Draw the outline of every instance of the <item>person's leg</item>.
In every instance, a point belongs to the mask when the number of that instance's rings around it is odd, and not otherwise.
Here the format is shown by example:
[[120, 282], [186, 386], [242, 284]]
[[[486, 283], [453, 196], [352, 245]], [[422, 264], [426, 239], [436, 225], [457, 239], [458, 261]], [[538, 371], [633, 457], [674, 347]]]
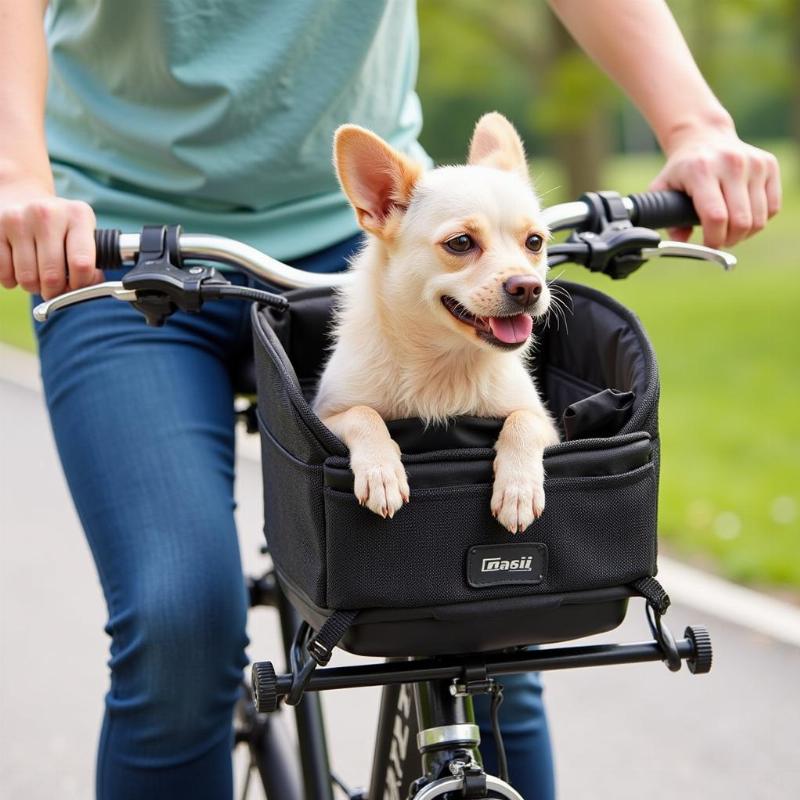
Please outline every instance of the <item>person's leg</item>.
[[[500, 726], [508, 760], [510, 783], [526, 800], [553, 800], [555, 793], [553, 762], [548, 728], [542, 694], [542, 684], [538, 672], [506, 676], [500, 681], [504, 688], [504, 700], [499, 711]], [[481, 751], [488, 774], [498, 775], [498, 770], [495, 743], [490, 720], [490, 701], [485, 695], [475, 698], [475, 711], [481, 734]]]
[[42, 372], [53, 429], [68, 482], [95, 559], [109, 609], [111, 683], [98, 756], [97, 791], [99, 798], [191, 798], [215, 800], [232, 796], [231, 715], [244, 665], [246, 602], [233, 517], [233, 466], [234, 454], [232, 394], [225, 364], [247, 310], [243, 304], [209, 303], [201, 315], [175, 315], [163, 329], [148, 328], [139, 314], [121, 302], [102, 300], [64, 310], [39, 329]]

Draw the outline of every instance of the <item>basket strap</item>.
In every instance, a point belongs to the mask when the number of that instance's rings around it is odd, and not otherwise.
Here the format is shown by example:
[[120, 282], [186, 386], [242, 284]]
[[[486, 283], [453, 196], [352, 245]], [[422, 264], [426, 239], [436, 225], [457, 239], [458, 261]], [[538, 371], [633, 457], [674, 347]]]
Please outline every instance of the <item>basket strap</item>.
[[665, 614], [671, 603], [669, 596], [659, 582], [653, 577], [647, 576], [630, 584], [641, 596], [643, 596], [659, 615]]
[[318, 665], [324, 666], [329, 662], [333, 649], [339, 642], [354, 622], [359, 611], [346, 611], [336, 610], [328, 618], [320, 629], [308, 643], [307, 648], [309, 653]]

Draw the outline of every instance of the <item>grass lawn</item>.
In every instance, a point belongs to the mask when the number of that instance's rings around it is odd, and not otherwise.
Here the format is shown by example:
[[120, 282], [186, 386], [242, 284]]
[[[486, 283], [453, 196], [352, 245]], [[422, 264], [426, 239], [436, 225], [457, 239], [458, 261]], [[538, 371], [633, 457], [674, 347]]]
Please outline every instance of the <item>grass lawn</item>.
[[18, 288], [12, 291], [0, 288], [0, 341], [33, 352], [35, 348], [30, 311], [30, 300], [28, 295]]
[[[661, 540], [669, 550], [704, 563], [735, 580], [779, 588], [800, 590], [800, 258], [796, 255], [800, 217], [800, 166], [788, 148], [776, 148], [784, 170], [785, 208], [763, 235], [736, 248], [739, 265], [730, 275], [709, 264], [667, 260], [652, 262], [627, 281], [615, 282], [569, 267], [563, 277], [590, 283], [613, 295], [640, 315], [652, 338], [659, 358], [662, 380], [662, 471], [660, 513]], [[27, 299], [21, 292], [0, 290], [0, 339], [32, 351]], [[658, 170], [659, 159], [650, 157], [616, 158], [609, 166], [606, 185], [622, 192], [641, 191]], [[534, 164], [538, 187], [549, 204], [560, 201], [557, 172]]]

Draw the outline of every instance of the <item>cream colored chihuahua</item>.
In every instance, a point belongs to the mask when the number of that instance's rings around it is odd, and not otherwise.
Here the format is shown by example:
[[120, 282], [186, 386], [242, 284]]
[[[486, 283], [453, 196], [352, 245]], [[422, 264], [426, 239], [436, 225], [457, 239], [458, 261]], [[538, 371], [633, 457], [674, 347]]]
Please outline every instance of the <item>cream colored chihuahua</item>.
[[512, 533], [524, 531], [545, 509], [543, 449], [559, 440], [556, 428], [542, 403], [525, 363], [534, 319], [546, 313], [551, 295], [545, 279], [547, 230], [530, 181], [522, 142], [508, 119], [493, 112], [480, 118], [472, 138], [467, 166], [445, 166], [427, 172], [372, 133], [354, 125], [341, 126], [335, 136], [335, 164], [341, 185], [367, 235], [367, 244], [352, 263], [354, 279], [340, 294], [336, 318], [335, 346], [320, 383], [313, 410], [348, 447], [358, 502], [384, 517], [392, 517], [411, 496], [398, 445], [391, 438], [384, 421], [414, 416], [429, 422], [441, 422], [458, 414], [505, 419], [496, 447], [491, 513]]

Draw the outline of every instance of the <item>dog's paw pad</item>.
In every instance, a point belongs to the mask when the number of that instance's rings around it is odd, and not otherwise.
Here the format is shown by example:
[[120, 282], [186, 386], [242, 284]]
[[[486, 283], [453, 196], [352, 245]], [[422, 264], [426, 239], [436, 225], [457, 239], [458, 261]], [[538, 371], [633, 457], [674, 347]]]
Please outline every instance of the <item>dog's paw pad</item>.
[[528, 485], [512, 482], [501, 485], [496, 481], [490, 507], [492, 514], [503, 527], [513, 534], [522, 533], [540, 516], [544, 508], [544, 493], [541, 485]]
[[384, 518], [392, 518], [407, 500], [410, 495], [407, 479], [402, 465], [378, 464], [353, 468], [355, 478], [354, 485], [354, 492], [360, 504], [367, 507], [374, 513]]

